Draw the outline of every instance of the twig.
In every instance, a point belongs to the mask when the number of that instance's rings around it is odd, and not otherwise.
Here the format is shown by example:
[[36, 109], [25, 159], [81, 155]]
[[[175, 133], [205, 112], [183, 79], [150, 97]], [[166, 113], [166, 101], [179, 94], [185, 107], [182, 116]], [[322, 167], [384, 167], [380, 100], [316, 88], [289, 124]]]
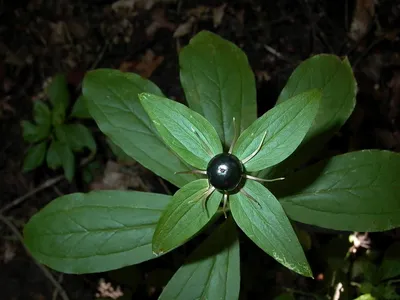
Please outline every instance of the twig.
[[[104, 45], [102, 49], [99, 53], [96, 59], [90, 67], [88, 71], [95, 69], [98, 65], [103, 57], [107, 49], [110, 44], [110, 43], [108, 40]], [[82, 85], [82, 81], [77, 85], [76, 90], [77, 91], [79, 91], [81, 89]]]
[[[6, 205], [0, 209], [0, 214], [2, 214], [12, 208], [20, 204], [37, 193], [56, 184], [60, 181], [64, 179], [65, 179], [65, 175], [59, 175], [59, 176], [46, 180], [46, 181], [37, 187], [30, 191], [24, 195], [14, 200]], [[91, 153], [90, 155], [82, 160], [79, 166], [81, 167], [87, 164], [92, 160], [95, 155], [95, 153]]]
[[158, 180], [162, 187], [163, 187], [165, 191], [168, 195], [172, 195], [172, 193], [165, 183], [164, 180], [159, 177], [158, 176]]
[[0, 214], [2, 214], [12, 208], [18, 205], [27, 199], [31, 197], [37, 193], [47, 188], [52, 186], [65, 178], [65, 176], [63, 175], [59, 175], [59, 176], [47, 180], [36, 188], [30, 191], [24, 195], [14, 200], [6, 205], [0, 209]]
[[[57, 289], [54, 289], [52, 300], [56, 300], [59, 294], [60, 290], [56, 288]], [[58, 280], [59, 284], [60, 282], [60, 285], [63, 279], [63, 273], [60, 273]]]
[[332, 300], [339, 300], [340, 298], [341, 293], [343, 290], [343, 284], [339, 282], [336, 287], [335, 292], [333, 296]]
[[270, 46], [268, 45], [264, 45], [264, 48], [270, 53], [280, 59], [290, 63], [293, 63], [293, 61], [282, 54]]
[[[63, 300], [69, 300], [69, 298], [67, 294], [63, 288], [60, 284], [53, 276], [48, 269], [39, 263], [34, 259], [33, 258], [34, 263], [40, 268], [43, 273], [51, 282], [56, 289], [60, 291], [60, 295]], [[23, 238], [21, 234], [14, 224], [1, 214], [0, 215], [0, 221], [1, 221], [11, 230], [21, 243], [27, 253], [27, 254], [31, 256], [29, 251], [25, 245], [23, 241]]]

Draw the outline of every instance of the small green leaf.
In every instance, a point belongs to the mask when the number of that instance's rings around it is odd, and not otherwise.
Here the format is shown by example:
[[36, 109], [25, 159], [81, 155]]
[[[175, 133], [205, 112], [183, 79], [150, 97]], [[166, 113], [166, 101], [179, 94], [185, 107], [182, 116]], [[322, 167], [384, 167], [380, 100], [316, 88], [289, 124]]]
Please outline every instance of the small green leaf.
[[48, 137], [50, 133], [50, 128], [46, 126], [33, 124], [33, 123], [25, 120], [21, 122], [23, 133], [23, 137], [25, 141], [32, 143], [38, 142]]
[[245, 159], [257, 150], [265, 134], [265, 139], [261, 148], [254, 157], [244, 164], [248, 172], [257, 171], [277, 164], [285, 159], [294, 152], [301, 142], [311, 126], [318, 111], [319, 102], [321, 98], [321, 92], [316, 89], [296, 95], [291, 99], [273, 108], [260, 117], [241, 134], [232, 152], [241, 160]]
[[56, 74], [53, 78], [47, 89], [47, 94], [53, 107], [53, 125], [58, 125], [63, 123], [65, 119], [66, 111], [69, 104], [69, 96], [70, 98], [67, 81], [65, 75], [61, 74]]
[[23, 171], [26, 172], [30, 171], [38, 167], [43, 163], [45, 157], [46, 151], [47, 143], [48, 142], [44, 141], [40, 143], [29, 148], [26, 154], [23, 165]]
[[63, 167], [65, 176], [67, 180], [71, 182], [75, 171], [75, 158], [72, 151], [67, 144], [60, 141], [53, 140], [48, 150], [46, 158], [47, 164], [51, 169], [55, 169], [61, 166]]
[[[219, 192], [215, 191], [210, 195], [206, 201], [205, 195], [209, 188], [208, 179], [199, 179], [188, 184], [176, 192], [171, 201], [158, 222], [153, 239], [153, 251], [157, 254], [167, 252], [183, 244], [201, 230], [211, 219], [217, 210], [221, 201], [222, 196]], [[206, 202], [206, 207], [202, 206], [205, 200]]]
[[229, 148], [234, 136], [233, 118], [235, 117], [237, 127], [241, 132], [256, 120], [256, 88], [254, 76], [245, 54], [241, 49], [232, 43], [208, 31], [200, 31], [181, 52], [179, 56], [180, 68], [180, 78], [190, 108], [201, 114], [213, 125], [225, 147]]
[[164, 289], [159, 298], [160, 300], [179, 299], [183, 300], [208, 299], [233, 300], [239, 298], [240, 280], [240, 268], [239, 243], [234, 222], [230, 218], [216, 230], [189, 256], [188, 260], [175, 274]]
[[304, 223], [337, 230], [356, 231], [367, 231], [371, 232], [388, 230], [400, 226], [400, 178], [397, 173], [400, 168], [400, 154], [388, 151], [372, 150], [364, 150], [340, 155], [321, 162], [297, 172], [280, 182], [271, 183], [268, 186], [281, 202], [286, 212], [291, 219]]
[[72, 110], [70, 116], [71, 117], [82, 119], [91, 119], [91, 116], [88, 109], [86, 105], [86, 101], [84, 99], [83, 95], [80, 95], [77, 99], [72, 108]]
[[152, 254], [151, 241], [155, 226], [161, 214], [171, 197], [166, 195], [129, 191], [95, 191], [87, 194], [77, 193], [60, 197], [50, 203], [38, 213], [32, 217], [24, 229], [24, 241], [33, 256], [41, 263], [61, 272], [68, 273], [90, 273], [107, 271], [142, 262], [157, 257]]
[[[312, 277], [312, 273], [300, 243], [282, 207], [277, 199], [261, 184], [255, 181], [247, 180], [241, 192], [230, 196], [230, 208], [235, 221], [245, 234], [262, 249], [280, 263], [286, 267], [302, 275]], [[245, 193], [251, 196], [253, 199], [248, 198]]]
[[193, 180], [199, 178], [199, 175], [187, 174], [174, 174], [174, 172], [181, 171], [189, 171], [191, 168], [180, 159], [172, 150], [167, 147], [159, 136], [155, 128], [141, 104], [138, 97], [139, 93], [146, 92], [162, 96], [162, 93], [156, 85], [136, 74], [128, 73], [124, 73], [117, 70], [100, 69], [88, 72], [83, 83], [83, 93], [86, 104], [101, 131], [126, 153], [141, 164], [163, 178], [180, 187]]
[[149, 115], [163, 140], [169, 147], [185, 161], [196, 168], [203, 170], [207, 169], [207, 164], [213, 157], [222, 152], [222, 146], [217, 133], [210, 123], [203, 117], [199, 114], [193, 111], [184, 105], [172, 100], [154, 95], [148, 94], [140, 94], [139, 97], [144, 108]]
[[400, 276], [400, 242], [396, 242], [391, 245], [386, 251], [384, 255], [383, 260], [380, 266], [379, 270], [380, 280], [385, 280]]
[[33, 113], [34, 119], [36, 123], [40, 125], [47, 126], [50, 131], [51, 123], [51, 113], [49, 108], [44, 102], [40, 101], [36, 101], [34, 102]]
[[88, 128], [81, 124], [61, 124], [55, 128], [55, 133], [58, 140], [67, 144], [74, 152], [82, 151], [84, 147], [86, 147], [93, 152], [97, 151], [96, 150], [96, 144], [92, 134]]
[[295, 70], [290, 77], [286, 85], [279, 96], [277, 104], [287, 101], [294, 96], [311, 89], [320, 89], [322, 92], [322, 98], [320, 102], [318, 113], [312, 126], [303, 140], [300, 146], [292, 156], [280, 164], [269, 169], [263, 171], [257, 176], [264, 177], [268, 174], [268, 177], [278, 177], [284, 175], [287, 171], [295, 168], [304, 163], [318, 153], [331, 138], [344, 124], [351, 114], [355, 106], [357, 89], [357, 84], [353, 74], [352, 69], [347, 58], [342, 59], [334, 55], [322, 54], [312, 57], [302, 62]]

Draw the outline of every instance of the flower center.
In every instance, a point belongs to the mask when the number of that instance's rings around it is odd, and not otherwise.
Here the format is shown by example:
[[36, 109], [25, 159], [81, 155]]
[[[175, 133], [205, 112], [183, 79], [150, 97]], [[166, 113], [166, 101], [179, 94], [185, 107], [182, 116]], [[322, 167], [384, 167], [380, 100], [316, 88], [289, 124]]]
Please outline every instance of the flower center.
[[207, 173], [208, 179], [211, 185], [217, 189], [221, 191], [227, 192], [234, 191], [238, 187], [241, 182], [243, 178], [244, 170], [243, 166], [240, 160], [235, 156], [231, 154], [225, 153], [221, 153], [212, 158], [208, 164], [207, 169]]

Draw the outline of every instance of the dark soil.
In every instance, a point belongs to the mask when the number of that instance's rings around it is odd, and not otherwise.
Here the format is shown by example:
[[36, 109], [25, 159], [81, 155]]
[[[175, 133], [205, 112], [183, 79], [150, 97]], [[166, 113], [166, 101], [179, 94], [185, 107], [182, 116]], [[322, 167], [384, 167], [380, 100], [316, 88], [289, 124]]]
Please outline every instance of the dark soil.
[[[34, 194], [6, 210], [1, 209], [60, 173], [43, 167], [27, 174], [20, 171], [27, 145], [22, 138], [20, 121], [32, 119], [31, 111], [33, 102], [41, 93], [46, 79], [60, 72], [67, 74], [71, 90], [77, 97], [82, 78], [87, 70], [103, 67], [120, 69], [129, 65], [128, 71], [138, 72], [154, 81], [169, 97], [182, 100], [184, 96], [179, 80], [178, 51], [194, 34], [203, 29], [210, 30], [239, 45], [246, 53], [257, 77], [258, 107], [260, 115], [272, 107], [292, 71], [303, 60], [317, 53], [331, 53], [349, 58], [358, 82], [357, 106], [352, 116], [338, 135], [332, 139], [326, 150], [329, 155], [361, 149], [372, 148], [400, 151], [400, 60], [399, 51], [400, 5], [397, 1], [381, 0], [376, 6], [372, 17], [353, 16], [356, 6], [372, 1], [349, 1], [297, 0], [263, 1], [249, 0], [227, 1], [221, 24], [213, 25], [213, 9], [222, 6], [224, 1], [156, 1], [152, 7], [136, 7], [131, 10], [114, 11], [111, 5], [117, 1], [104, 0], [88, 1], [66, 0], [33, 0], [29, 1], [0, 1], [0, 212], [20, 230], [32, 215], [59, 195], [89, 190], [90, 186], [77, 179], [71, 185], [62, 180], [50, 187]], [[296, 299], [315, 299], [315, 295], [333, 295], [332, 287], [318, 276], [315, 280], [302, 278], [279, 266], [243, 236], [241, 248], [242, 264], [241, 299], [270, 299], [284, 291], [296, 291]], [[131, 279], [128, 283], [121, 280], [121, 273], [81, 275], [64, 275], [51, 271], [66, 291], [70, 299], [94, 299], [99, 279], [103, 278], [130, 291], [133, 299], [156, 299], [161, 289], [199, 240], [194, 240], [178, 252], [128, 269]], [[0, 222], [0, 281], [1, 299], [63, 299], [54, 295], [54, 286], [26, 252], [17, 237], [4, 222]], [[326, 270], [323, 248], [338, 234], [304, 226], [312, 240], [312, 248], [308, 254], [316, 274], [323, 274]], [[400, 233], [395, 231], [371, 235], [374, 248], [379, 251], [395, 240], [400, 239]], [[147, 189], [165, 193], [164, 188], [156, 176], [137, 166], [136, 170], [144, 180]], [[104, 165], [112, 157], [100, 132], [91, 124], [100, 145], [98, 160]], [[366, 34], [356, 39], [349, 38], [353, 19], [359, 17]], [[180, 38], [173, 38], [174, 30], [192, 17], [196, 19], [192, 28]], [[348, 300], [356, 297], [356, 290], [351, 290]], [[158, 56], [163, 58], [161, 63], [154, 63]], [[154, 31], [154, 22], [158, 22], [159, 28]]]

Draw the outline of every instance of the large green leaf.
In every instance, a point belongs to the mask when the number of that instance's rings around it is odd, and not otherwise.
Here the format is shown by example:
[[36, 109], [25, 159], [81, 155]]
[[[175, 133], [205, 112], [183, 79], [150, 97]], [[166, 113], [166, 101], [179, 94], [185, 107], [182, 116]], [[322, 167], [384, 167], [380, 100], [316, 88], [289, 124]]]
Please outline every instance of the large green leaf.
[[379, 270], [378, 275], [379, 273], [380, 280], [385, 280], [400, 276], [400, 242], [395, 242], [387, 249], [385, 253], [381, 264]]
[[232, 300], [239, 298], [240, 282], [240, 268], [239, 245], [235, 225], [231, 218], [229, 219], [217, 229], [189, 256], [188, 260], [175, 274], [164, 289], [159, 299], [164, 300], [174, 299], [181, 300], [209, 299]]
[[166, 195], [129, 191], [95, 191], [87, 194], [77, 193], [60, 197], [53, 201], [31, 218], [24, 229], [24, 242], [32, 254], [39, 262], [64, 273], [90, 273], [107, 271], [142, 262], [157, 257], [152, 253], [151, 242], [156, 223], [171, 197]]
[[222, 196], [219, 192], [215, 191], [205, 200], [205, 194], [209, 188], [208, 179], [199, 179], [188, 184], [176, 192], [171, 201], [158, 222], [153, 239], [153, 251], [157, 254], [167, 252], [183, 244], [201, 230], [211, 219], [217, 210], [221, 201]]
[[295, 173], [284, 180], [269, 185], [272, 191], [280, 200], [286, 212], [291, 219], [301, 222], [337, 230], [360, 231], [381, 231], [391, 229], [400, 226], [400, 178], [398, 174], [400, 167], [400, 154], [388, 151], [372, 150], [365, 150], [337, 156], [319, 163]]
[[61, 124], [55, 128], [55, 133], [58, 140], [62, 142], [67, 144], [73, 151], [82, 151], [86, 147], [93, 152], [97, 151], [96, 150], [96, 144], [92, 134], [88, 128], [81, 124]]
[[229, 147], [232, 142], [234, 135], [234, 129], [232, 121], [235, 116], [237, 127], [242, 131], [250, 125], [256, 118], [256, 89], [254, 77], [250, 67], [246, 56], [241, 49], [232, 43], [210, 32], [202, 31], [196, 35], [182, 51], [179, 56], [180, 64], [180, 77], [189, 107], [201, 114], [213, 125], [225, 147]]
[[202, 170], [206, 169], [209, 161], [218, 154], [222, 153], [222, 145], [217, 133], [213, 127], [204, 117], [180, 103], [165, 98], [150, 94], [140, 94], [139, 97], [143, 106], [150, 117], [156, 128], [166, 144], [185, 161], [194, 167]]
[[47, 142], [45, 141], [44, 141], [40, 143], [29, 148], [24, 159], [23, 167], [23, 171], [26, 172], [30, 171], [38, 167], [43, 163], [46, 153]]
[[162, 96], [162, 93], [156, 85], [138, 75], [129, 73], [123, 73], [117, 70], [100, 69], [94, 71], [88, 72], [83, 83], [83, 95], [90, 113], [97, 123], [102, 132], [106, 134], [110, 139], [126, 153], [144, 166], [170, 182], [180, 187], [198, 177], [197, 175], [181, 174], [173, 174], [177, 171], [186, 171], [190, 170], [189, 166], [185, 163], [163, 143], [147, 114], [144, 110], [138, 98], [138, 94], [146, 92]]
[[[245, 193], [241, 192], [230, 196], [230, 208], [235, 221], [245, 234], [262, 249], [280, 263], [286, 267], [302, 275], [311, 277], [312, 273], [301, 245], [282, 207], [277, 199], [261, 184], [255, 181], [247, 180], [243, 188]], [[246, 193], [252, 197], [248, 198]]]
[[53, 119], [52, 121], [54, 125], [58, 125], [63, 123], [65, 119], [66, 113], [69, 103], [69, 97], [70, 97], [68, 88], [68, 84], [66, 78], [64, 74], [58, 74], [53, 77], [51, 82], [47, 88], [47, 94], [53, 107], [52, 111], [52, 115]]
[[298, 66], [290, 77], [286, 85], [279, 96], [277, 104], [282, 103], [303, 92], [316, 88], [322, 90], [322, 98], [320, 104], [318, 113], [312, 126], [300, 146], [292, 156], [280, 164], [268, 170], [262, 171], [260, 176], [280, 176], [305, 162], [320, 151], [329, 139], [337, 132], [350, 116], [355, 106], [357, 87], [355, 79], [350, 65], [347, 58], [341, 60], [338, 56], [323, 54], [311, 57], [303, 62]]
[[[294, 152], [301, 142], [311, 126], [317, 113], [321, 95], [320, 91], [316, 90], [313, 90], [296, 95], [291, 99], [271, 109], [259, 118], [242, 133], [232, 151], [241, 161], [255, 152], [261, 143], [263, 141], [262, 146], [254, 157], [245, 163], [245, 167], [248, 172], [257, 171], [277, 164], [285, 159]], [[265, 140], [262, 140], [265, 135]]]
[[67, 180], [71, 182], [75, 172], [75, 159], [74, 155], [72, 151], [67, 144], [57, 140], [53, 140], [50, 145], [49, 149], [48, 149], [46, 158], [47, 164], [51, 169], [55, 169], [62, 166], [63, 167], [65, 176]]

